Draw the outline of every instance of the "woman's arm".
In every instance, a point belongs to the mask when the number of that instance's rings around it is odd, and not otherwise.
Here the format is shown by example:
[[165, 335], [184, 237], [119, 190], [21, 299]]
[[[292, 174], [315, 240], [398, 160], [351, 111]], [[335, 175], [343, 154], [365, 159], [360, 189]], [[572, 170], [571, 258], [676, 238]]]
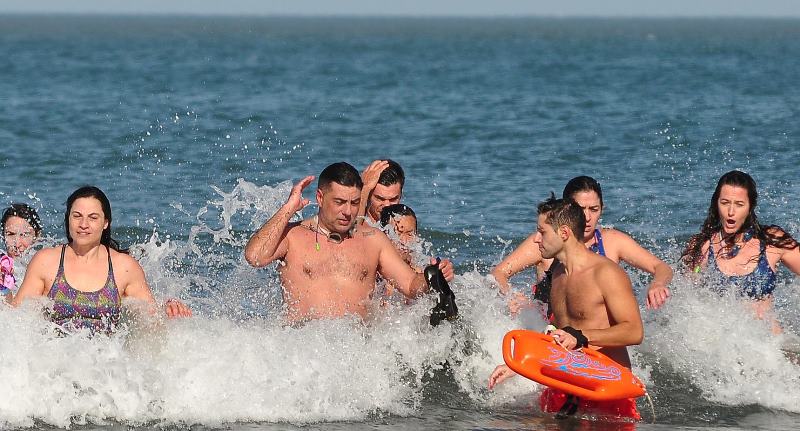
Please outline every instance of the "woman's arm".
[[633, 238], [623, 232], [609, 229], [606, 233], [606, 243], [608, 243], [608, 239], [612, 239], [620, 259], [637, 268], [653, 275], [653, 279], [648, 289], [646, 301], [648, 308], [656, 309], [663, 305], [671, 294], [668, 286], [673, 277], [673, 271], [671, 267], [637, 243]]
[[[114, 252], [113, 261], [114, 267], [120, 269], [115, 272], [115, 276], [119, 275], [118, 280], [118, 287], [123, 296], [128, 298], [132, 298], [144, 301], [156, 307], [156, 302], [149, 287], [143, 270], [140, 264], [131, 256], [124, 254]], [[167, 316], [171, 318], [178, 317], [190, 317], [192, 313], [191, 309], [180, 301], [176, 299], [168, 299], [164, 305], [164, 311]]]
[[510, 290], [509, 278], [514, 275], [532, 266], [541, 264], [543, 260], [538, 245], [534, 241], [535, 232], [527, 238], [515, 249], [498, 264], [491, 272], [499, 284], [499, 289], [501, 294], [506, 295]]
[[48, 274], [54, 274], [57, 270], [57, 262], [53, 258], [54, 253], [57, 258], [59, 252], [51, 248], [41, 250], [34, 255], [27, 267], [24, 279], [19, 290], [11, 302], [13, 306], [18, 306], [27, 298], [40, 297], [44, 295], [47, 287]]

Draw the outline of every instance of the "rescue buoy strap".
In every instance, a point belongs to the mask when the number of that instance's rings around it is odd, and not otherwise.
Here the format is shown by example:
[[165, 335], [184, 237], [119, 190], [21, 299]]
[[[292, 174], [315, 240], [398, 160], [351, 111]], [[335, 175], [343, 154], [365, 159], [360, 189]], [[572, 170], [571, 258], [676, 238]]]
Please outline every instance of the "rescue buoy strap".
[[582, 331], [574, 328], [570, 326], [565, 326], [567, 327], [560, 328], [565, 332], [576, 338], [577, 342], [576, 348], [583, 348], [588, 346], [588, 338], [582, 334]]

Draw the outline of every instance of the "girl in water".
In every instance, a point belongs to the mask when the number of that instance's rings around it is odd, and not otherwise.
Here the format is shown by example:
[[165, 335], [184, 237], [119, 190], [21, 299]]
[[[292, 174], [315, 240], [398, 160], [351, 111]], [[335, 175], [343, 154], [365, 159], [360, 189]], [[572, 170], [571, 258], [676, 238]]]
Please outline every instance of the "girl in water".
[[[390, 238], [394, 244], [395, 248], [406, 263], [419, 273], [423, 271], [415, 264], [411, 248], [415, 243], [419, 241], [417, 234], [417, 220], [415, 212], [409, 207], [404, 204], [394, 204], [385, 207], [381, 210], [379, 222], [382, 229], [388, 229], [387, 226], [391, 225], [396, 235], [396, 238]], [[392, 280], [385, 280], [385, 291], [383, 296], [388, 298], [392, 296], [396, 288]]]
[[[68, 244], [39, 250], [30, 262], [23, 282], [12, 304], [19, 305], [27, 298], [46, 296], [54, 301], [49, 317], [66, 332], [87, 329], [93, 333], [113, 333], [120, 318], [122, 297], [135, 298], [155, 306], [155, 301], [146, 280], [142, 267], [111, 236], [111, 224], [112, 218], [110, 202], [101, 190], [92, 186], [84, 186], [72, 193], [67, 200], [64, 222]], [[178, 300], [168, 300], [164, 310], [169, 317], [190, 316], [192, 311]]]
[[[758, 318], [764, 318], [766, 312], [772, 309], [772, 294], [775, 288], [777, 264], [781, 262], [795, 274], [800, 274], [800, 244], [788, 233], [778, 226], [760, 224], [755, 211], [758, 197], [755, 181], [749, 174], [734, 170], [723, 175], [719, 180], [711, 200], [707, 216], [698, 234], [691, 237], [682, 256], [682, 262], [695, 273], [703, 273], [720, 292], [732, 289], [739, 295], [753, 300]], [[773, 321], [773, 331], [781, 331]]]
[[391, 224], [397, 236], [397, 240], [391, 239], [404, 261], [416, 270], [420, 270], [414, 264], [411, 251], [409, 247], [417, 240], [417, 220], [415, 212], [409, 207], [403, 204], [395, 204], [384, 207], [381, 212], [380, 221], [381, 227], [385, 229]]
[[14, 260], [31, 247], [40, 236], [42, 230], [39, 216], [33, 208], [23, 203], [14, 203], [4, 211], [0, 223], [7, 252], [0, 252], [0, 295], [4, 296], [7, 301], [11, 301], [13, 293], [16, 289], [16, 278], [14, 272]]
[[[646, 301], [648, 308], [657, 308], [664, 304], [670, 294], [668, 287], [673, 275], [672, 269], [666, 264], [640, 245], [628, 235], [615, 229], [607, 228], [598, 228], [597, 224], [604, 208], [602, 193], [599, 183], [591, 177], [581, 176], [570, 179], [563, 191], [562, 198], [572, 198], [583, 208], [586, 220], [584, 234], [584, 241], [587, 248], [618, 263], [623, 261], [654, 276], [648, 290]], [[536, 266], [539, 274], [544, 274], [551, 264], [553, 260], [543, 258], [538, 246], [534, 241], [535, 231], [517, 247], [511, 254], [506, 257], [493, 269], [492, 274], [499, 284], [501, 293], [506, 294], [510, 291], [509, 278], [529, 267]], [[515, 300], [511, 310], [518, 309], [520, 300]]]

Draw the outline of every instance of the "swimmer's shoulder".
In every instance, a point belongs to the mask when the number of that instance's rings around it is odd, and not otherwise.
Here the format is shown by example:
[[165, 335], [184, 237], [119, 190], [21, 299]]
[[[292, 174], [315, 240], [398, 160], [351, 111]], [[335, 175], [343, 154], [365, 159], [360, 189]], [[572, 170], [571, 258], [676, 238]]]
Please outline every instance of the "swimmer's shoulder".
[[621, 276], [628, 280], [627, 274], [621, 266], [609, 258], [594, 254], [591, 257], [596, 260], [593, 269], [596, 278], [602, 281], [609, 279], [615, 279]]
[[385, 241], [389, 242], [389, 240], [385, 233], [381, 230], [365, 223], [356, 229], [353, 235], [356, 238], [367, 240], [369, 242], [381, 242]]
[[775, 225], [769, 225], [771, 226], [766, 226], [764, 230], [767, 235], [775, 236], [775, 237], [779, 238], [783, 238], [787, 233], [782, 227]]
[[58, 245], [51, 247], [46, 247], [36, 252], [31, 260], [31, 264], [35, 260], [44, 262], [48, 262], [54, 260], [57, 262], [60, 261], [61, 254], [62, 250], [62, 245]]
[[788, 252], [797, 252], [798, 248], [800, 245], [796, 237], [792, 237], [791, 234], [779, 226], [775, 225], [765, 226], [764, 233], [779, 243], [775, 245], [768, 245], [766, 249], [768, 254], [779, 256], [779, 258]]
[[129, 254], [120, 252], [113, 249], [109, 248], [110, 255], [114, 269], [118, 272], [143, 271], [142, 267], [139, 263], [134, 257]]
[[287, 224], [287, 230], [291, 231], [299, 229], [312, 230], [315, 228], [314, 221], [314, 217], [296, 221], [292, 221]]
[[365, 251], [369, 249], [368, 253], [372, 253], [390, 248], [393, 250], [395, 249], [393, 244], [387, 235], [381, 229], [370, 226], [360, 226], [353, 234], [354, 238], [361, 244], [361, 247], [365, 247]]
[[626, 232], [613, 228], [603, 228], [601, 231], [605, 252], [607, 257], [617, 263], [626, 255], [630, 256], [630, 253], [637, 253], [636, 250], [643, 250], [642, 246]]
[[[798, 244], [796, 238], [793, 242], [788, 240], [790, 234], [785, 230], [781, 227], [776, 225], [771, 225], [766, 227], [765, 227], [764, 231], [766, 235], [778, 241], [785, 241], [787, 242], [786, 246], [790, 248], [796, 248]], [[779, 247], [769, 246], [772, 248], [777, 248]]]
[[635, 241], [630, 235], [623, 231], [619, 230], [615, 228], [600, 228], [601, 234], [603, 238], [604, 243], [611, 243], [620, 242]]
[[314, 221], [313, 217], [299, 221], [294, 221], [287, 224], [286, 231], [286, 236], [290, 237], [298, 235], [302, 235], [308, 232], [313, 233], [315, 228]]
[[35, 272], [46, 273], [52, 272], [54, 275], [59, 264], [62, 248], [61, 244], [53, 247], [46, 247], [36, 252], [27, 266], [26, 270], [26, 274]]

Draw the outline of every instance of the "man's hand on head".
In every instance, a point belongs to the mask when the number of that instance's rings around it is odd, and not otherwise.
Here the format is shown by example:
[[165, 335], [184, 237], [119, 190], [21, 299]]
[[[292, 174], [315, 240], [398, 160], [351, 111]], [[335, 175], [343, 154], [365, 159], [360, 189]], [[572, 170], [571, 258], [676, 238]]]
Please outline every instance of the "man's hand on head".
[[381, 174], [389, 165], [388, 161], [384, 160], [375, 160], [361, 173], [362, 183], [363, 181], [364, 192], [371, 192], [377, 185]]

